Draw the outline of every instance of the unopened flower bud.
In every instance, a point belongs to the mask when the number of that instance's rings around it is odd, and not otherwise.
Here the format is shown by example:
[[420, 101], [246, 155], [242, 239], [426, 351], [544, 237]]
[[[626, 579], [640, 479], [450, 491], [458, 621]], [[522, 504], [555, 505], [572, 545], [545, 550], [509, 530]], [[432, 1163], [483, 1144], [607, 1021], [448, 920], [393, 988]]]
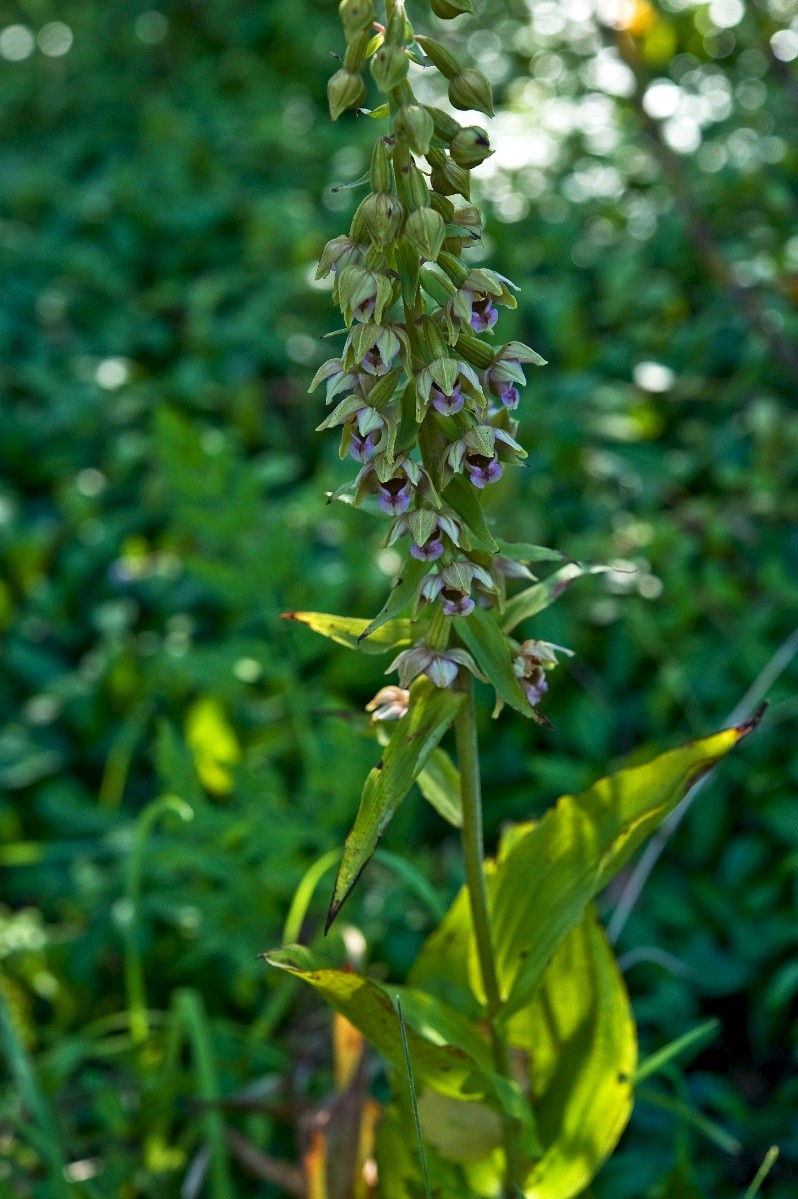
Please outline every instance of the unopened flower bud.
[[435, 136], [448, 144], [461, 129], [462, 127], [457, 120], [441, 109], [431, 106], [427, 106], [426, 110], [432, 118], [435, 134]]
[[364, 200], [362, 206], [365, 223], [374, 242], [381, 247], [389, 246], [398, 239], [405, 222], [406, 213], [403, 205], [397, 196], [386, 192], [379, 192], [372, 194]]
[[411, 213], [407, 221], [405, 229], [405, 237], [421, 257], [429, 261], [435, 261], [442, 248], [445, 235], [445, 227], [443, 219], [440, 214], [430, 207], [422, 207]]
[[441, 19], [453, 19], [464, 13], [474, 14], [474, 10], [472, 0], [431, 0], [431, 8], [435, 15]]
[[491, 83], [483, 73], [474, 69], [464, 69], [449, 80], [448, 95], [452, 106], [461, 110], [478, 110], [489, 116], [494, 116], [494, 112]]
[[450, 223], [455, 220], [455, 211], [453, 203], [445, 196], [435, 192], [431, 194], [430, 203], [433, 208], [440, 213], [445, 223]]
[[450, 154], [455, 163], [466, 169], [470, 169], [480, 166], [492, 153], [488, 135], [485, 130], [477, 126], [470, 126], [460, 130], [452, 140], [450, 147]]
[[470, 176], [468, 171], [459, 166], [450, 159], [441, 154], [440, 158], [433, 166], [431, 173], [431, 181], [434, 191], [446, 196], [457, 194], [462, 195], [466, 200], [470, 200]]
[[388, 18], [385, 33], [385, 44], [396, 46], [402, 46], [405, 42], [413, 40], [412, 30], [409, 29], [403, 0], [393, 0], [392, 4], [388, 6]]
[[359, 72], [365, 63], [367, 51], [370, 39], [368, 30], [355, 35], [348, 44], [343, 63], [344, 69], [353, 73]]
[[349, 109], [356, 108], [365, 102], [367, 93], [365, 85], [360, 75], [341, 68], [329, 79], [327, 89], [329, 108], [332, 120], [336, 121], [343, 112]]
[[371, 72], [377, 86], [384, 94], [388, 94], [402, 82], [408, 72], [409, 66], [409, 60], [403, 49], [398, 46], [384, 45], [376, 51], [371, 60]]
[[341, 0], [339, 7], [339, 15], [347, 41], [353, 38], [362, 31], [368, 31], [374, 20], [374, 11], [373, 0]]
[[391, 162], [384, 139], [380, 138], [376, 143], [373, 150], [370, 169], [370, 180], [372, 190], [376, 193], [390, 193], [392, 182]]
[[393, 129], [395, 137], [405, 144], [410, 150], [419, 155], [425, 155], [429, 149], [430, 143], [434, 134], [434, 125], [433, 120], [426, 108], [418, 105], [410, 105], [399, 110], [394, 120]]
[[415, 39], [423, 51], [431, 60], [435, 66], [446, 78], [451, 80], [461, 72], [462, 68], [459, 61], [445, 46], [431, 38], [420, 35]]

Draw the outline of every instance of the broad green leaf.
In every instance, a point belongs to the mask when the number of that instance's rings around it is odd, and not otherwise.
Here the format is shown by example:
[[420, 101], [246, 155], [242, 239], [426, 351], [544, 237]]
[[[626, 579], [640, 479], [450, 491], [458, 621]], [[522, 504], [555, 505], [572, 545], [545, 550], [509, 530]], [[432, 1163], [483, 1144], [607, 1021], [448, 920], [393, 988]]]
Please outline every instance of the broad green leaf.
[[360, 636], [360, 646], [364, 647], [367, 641], [373, 638], [374, 634], [406, 609], [415, 597], [418, 585], [429, 569], [429, 564], [409, 556], [402, 565], [401, 573], [393, 587], [384, 606], [378, 614], [366, 627]]
[[[333, 1008], [347, 1018], [388, 1062], [404, 1076], [406, 1071], [398, 1016], [389, 993], [375, 981], [350, 972], [320, 967], [305, 947], [294, 945], [272, 951], [263, 956], [267, 962], [300, 978], [316, 989]], [[431, 1087], [453, 1097], [483, 1099], [491, 1094], [492, 1088], [468, 1053], [460, 1047], [443, 1043], [429, 1022], [430, 1014], [428, 1004], [422, 1030], [416, 1027], [414, 1014], [404, 1012], [412, 1065], [417, 1083]]]
[[482, 671], [493, 685], [499, 698], [528, 718], [534, 718], [535, 714], [514, 673], [510, 651], [506, 638], [490, 612], [477, 608], [467, 617], [455, 617], [454, 624], [456, 631]]
[[354, 826], [347, 837], [326, 924], [328, 928], [370, 858], [395, 812], [414, 784], [431, 753], [453, 721], [464, 699], [464, 695], [445, 689], [436, 688], [427, 678], [422, 678], [411, 687], [409, 711], [399, 721], [378, 765], [367, 776]]
[[422, 795], [441, 817], [454, 827], [459, 829], [462, 825], [462, 805], [460, 773], [451, 758], [442, 748], [435, 748], [418, 778], [417, 783]]
[[568, 561], [567, 555], [557, 550], [525, 543], [514, 543], [498, 540], [498, 552], [504, 557], [512, 560], [526, 563], [546, 561]]
[[339, 616], [316, 612], [297, 611], [283, 614], [283, 618], [296, 621], [341, 645], [370, 654], [384, 653], [401, 649], [411, 644], [413, 637], [413, 623], [409, 620], [391, 620], [381, 625], [378, 631], [369, 636], [367, 640], [362, 640], [371, 622], [365, 619]]
[[532, 1144], [536, 1145], [532, 1128], [532, 1115], [520, 1087], [495, 1073], [490, 1044], [473, 1023], [455, 1009], [427, 994], [408, 987], [384, 987], [372, 980], [353, 973], [319, 966], [305, 946], [293, 945], [264, 954], [269, 964], [298, 976], [315, 988], [333, 1008], [347, 1018], [392, 1066], [404, 1075], [406, 1067], [399, 1020], [393, 1001], [400, 997], [415, 1081], [448, 1096], [464, 1100], [484, 1100], [522, 1121]]
[[635, 1026], [625, 985], [604, 933], [591, 910], [563, 941], [548, 966], [533, 1002], [515, 1017], [509, 1027], [510, 1043], [528, 1051], [531, 1088], [544, 1153], [531, 1170], [523, 1188], [527, 1199], [570, 1199], [581, 1194], [614, 1148], [630, 1116], [633, 1103], [632, 1081], [637, 1059]]
[[505, 632], [510, 633], [523, 621], [537, 614], [552, 603], [578, 578], [588, 575], [606, 572], [609, 568], [603, 565], [583, 566], [577, 563], [568, 563], [546, 579], [522, 591], [507, 602], [503, 613], [502, 626]]
[[461, 475], [455, 475], [443, 491], [442, 498], [460, 517], [475, 537], [491, 552], [498, 552], [498, 544], [492, 535], [486, 522], [478, 496], [474, 487]]
[[550, 959], [565, 936], [580, 922], [587, 903], [603, 888], [683, 797], [694, 781], [729, 752], [754, 725], [749, 722], [660, 755], [648, 764], [627, 769], [600, 781], [581, 795], [562, 797], [527, 834], [518, 840], [498, 869], [491, 889], [492, 919], [500, 987], [507, 1000], [503, 1015], [509, 1016], [530, 1000]]
[[408, 975], [408, 983], [414, 987], [428, 992], [476, 1018], [483, 1014], [484, 1004], [477, 998], [470, 976], [469, 963], [475, 954], [468, 890], [463, 886], [441, 922], [427, 937]]

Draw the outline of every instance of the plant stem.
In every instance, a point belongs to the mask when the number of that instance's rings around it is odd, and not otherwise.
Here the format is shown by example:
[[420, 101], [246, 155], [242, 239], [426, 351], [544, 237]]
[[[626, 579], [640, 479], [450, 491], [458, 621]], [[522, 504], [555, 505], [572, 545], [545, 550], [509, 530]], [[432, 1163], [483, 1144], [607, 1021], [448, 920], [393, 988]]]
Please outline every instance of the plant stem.
[[[487, 1003], [496, 1071], [512, 1080], [508, 1042], [496, 1019], [502, 1003], [493, 948], [484, 860], [481, 788], [476, 720], [472, 678], [464, 671], [465, 701], [455, 721], [455, 737], [461, 779], [463, 820], [461, 836], [466, 880], [482, 981]], [[520, 1185], [520, 1127], [518, 1121], [506, 1117], [504, 1135], [507, 1193], [512, 1194]]]

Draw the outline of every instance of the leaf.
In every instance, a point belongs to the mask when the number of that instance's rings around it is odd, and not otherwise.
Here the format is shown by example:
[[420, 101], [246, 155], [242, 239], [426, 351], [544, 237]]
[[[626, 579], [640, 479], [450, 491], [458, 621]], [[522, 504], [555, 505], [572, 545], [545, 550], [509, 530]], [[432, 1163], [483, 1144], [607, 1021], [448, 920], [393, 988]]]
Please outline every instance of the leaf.
[[343, 1015], [389, 1063], [403, 1074], [406, 1070], [400, 1023], [393, 1001], [394, 995], [401, 999], [414, 1078], [442, 1094], [465, 1100], [485, 1100], [525, 1123], [527, 1136], [532, 1136], [532, 1115], [520, 1088], [495, 1072], [489, 1043], [472, 1022], [455, 1009], [429, 995], [409, 987], [384, 988], [374, 981], [351, 972], [319, 967], [310, 952], [303, 946], [293, 945], [262, 955], [268, 963], [300, 977], [316, 989], [336, 1011]]
[[546, 561], [569, 561], [568, 556], [558, 550], [526, 543], [514, 543], [498, 540], [498, 552], [504, 557], [512, 560], [526, 563]]
[[588, 903], [627, 862], [633, 853], [675, 807], [696, 779], [713, 766], [749, 732], [756, 722], [748, 722], [660, 755], [645, 765], [629, 768], [602, 780], [580, 795], [562, 797], [525, 836], [519, 839], [498, 868], [491, 890], [491, 909], [500, 988], [507, 1001], [502, 1015], [507, 1018], [530, 1000], [551, 957], [565, 936], [578, 924]]
[[489, 679], [501, 699], [528, 718], [534, 718], [535, 713], [519, 684], [513, 668], [509, 645], [501, 629], [488, 611], [477, 608], [467, 617], [459, 617], [454, 620], [455, 629], [482, 671]]
[[283, 614], [283, 619], [296, 621], [341, 645], [370, 654], [386, 653], [410, 645], [413, 639], [413, 629], [411, 620], [392, 620], [381, 625], [378, 632], [369, 635], [368, 640], [362, 640], [371, 622], [365, 619], [333, 615], [316, 612], [297, 611]]
[[460, 475], [455, 475], [443, 491], [442, 498], [465, 523], [476, 538], [489, 550], [494, 553], [498, 551], [499, 545], [493, 537], [486, 522], [478, 496], [473, 486]]
[[[299, 977], [316, 989], [333, 1008], [348, 1019], [389, 1063], [404, 1074], [404, 1056], [398, 1017], [390, 995], [376, 982], [351, 972], [320, 967], [305, 947], [293, 945], [266, 953], [263, 957], [269, 964]], [[406, 1013], [407, 1033], [414, 1073], [419, 1082], [454, 1097], [483, 1099], [492, 1091], [467, 1052], [456, 1046], [441, 1043], [440, 1038], [423, 1035], [415, 1028], [414, 1014]]]
[[379, 763], [367, 776], [354, 826], [347, 837], [326, 924], [327, 930], [374, 851], [394, 814], [418, 777], [431, 753], [453, 721], [464, 699], [462, 694], [436, 687], [425, 677], [412, 685], [409, 711], [398, 723]]
[[418, 778], [417, 783], [423, 797], [443, 819], [456, 828], [462, 827], [462, 809], [461, 786], [459, 771], [450, 757], [442, 748], [435, 748]]
[[548, 966], [539, 989], [530, 1005], [515, 1017], [508, 1028], [510, 1043], [528, 1050], [531, 1086], [543, 1151], [524, 1184], [525, 1199], [568, 1199], [581, 1194], [614, 1148], [630, 1116], [633, 1103], [632, 1081], [637, 1059], [635, 1026], [625, 985], [604, 932], [591, 910], [563, 941]]
[[577, 563], [568, 563], [546, 579], [524, 590], [507, 602], [504, 610], [502, 627], [506, 633], [510, 633], [523, 621], [537, 614], [557, 599], [576, 579], [584, 576], [606, 572], [609, 568], [603, 565], [583, 566]]
[[426, 939], [408, 975], [408, 983], [441, 999], [478, 1019], [483, 1013], [484, 1003], [480, 1003], [471, 984], [469, 960], [476, 957], [468, 891], [463, 886], [443, 919]]
[[402, 566], [401, 574], [394, 585], [384, 606], [375, 618], [369, 623], [361, 634], [359, 640], [361, 644], [384, 625], [402, 612], [415, 598], [418, 585], [429, 569], [429, 564], [409, 556]]

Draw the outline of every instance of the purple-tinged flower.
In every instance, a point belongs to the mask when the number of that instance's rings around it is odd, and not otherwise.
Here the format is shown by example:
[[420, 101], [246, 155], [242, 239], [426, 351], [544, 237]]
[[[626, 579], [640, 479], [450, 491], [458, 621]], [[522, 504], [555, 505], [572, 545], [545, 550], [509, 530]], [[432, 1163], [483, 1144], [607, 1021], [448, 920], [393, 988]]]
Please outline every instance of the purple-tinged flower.
[[378, 503], [380, 508], [390, 515], [398, 515], [407, 511], [409, 507], [412, 490], [411, 481], [403, 474], [389, 479], [384, 482], [379, 482], [378, 487], [379, 494]]
[[475, 609], [475, 602], [471, 597], [455, 591], [451, 589], [444, 588], [441, 593], [442, 610], [446, 616], [467, 616]]
[[449, 688], [456, 681], [460, 666], [464, 667], [481, 679], [484, 678], [470, 654], [462, 649], [433, 650], [423, 640], [414, 646], [398, 655], [385, 672], [390, 673], [395, 670], [399, 673], [400, 683], [404, 686], [408, 686], [412, 680], [425, 673], [437, 688]]
[[460, 359], [440, 355], [426, 366], [416, 379], [417, 419], [422, 420], [428, 404], [432, 403], [436, 409], [444, 415], [450, 415], [460, 411], [468, 399], [476, 410], [481, 411], [485, 408], [485, 398], [480, 386], [479, 378], [473, 368]]
[[476, 332], [486, 332], [492, 329], [498, 320], [498, 310], [489, 296], [479, 298], [475, 297], [472, 303], [472, 310], [470, 320], [471, 328]]
[[365, 463], [371, 460], [381, 439], [382, 429], [375, 429], [363, 436], [357, 431], [353, 432], [349, 448], [350, 455], [359, 462]]
[[529, 639], [521, 644], [517, 654], [513, 660], [513, 669], [519, 685], [533, 708], [538, 704], [548, 689], [548, 685], [545, 672], [558, 665], [557, 652], [563, 652], [570, 655], [571, 651], [547, 642]]
[[499, 392], [499, 398], [504, 407], [512, 411], [518, 407], [520, 400], [520, 393], [517, 387], [513, 383], [505, 382]]
[[433, 385], [430, 393], [433, 405], [437, 411], [444, 415], [453, 415], [462, 410], [465, 403], [465, 397], [459, 383], [455, 383], [450, 394], [445, 394], [437, 385]]
[[[385, 542], [388, 546], [392, 545], [408, 532], [411, 536], [413, 541], [419, 549], [426, 546], [430, 539], [441, 539], [444, 533], [454, 545], [459, 547], [463, 531], [460, 519], [448, 509], [437, 510], [422, 506], [408, 515], [399, 516], [395, 521]], [[440, 556], [437, 552], [434, 559]]]
[[467, 454], [464, 459], [464, 464], [469, 476], [470, 482], [480, 490], [501, 478], [503, 471], [496, 454], [489, 458], [483, 455], [475, 454]]
[[372, 713], [371, 719], [374, 723], [382, 721], [392, 721], [402, 719], [408, 713], [410, 695], [409, 691], [401, 687], [389, 685], [380, 689], [373, 699], [366, 705], [365, 710]]
[[542, 668], [537, 668], [532, 677], [520, 679], [519, 684], [526, 697], [533, 708], [538, 704], [548, 690], [548, 684], [544, 674]]
[[467, 616], [474, 610], [475, 604], [470, 594], [473, 582], [476, 582], [491, 590], [495, 590], [495, 585], [489, 573], [483, 568], [468, 559], [464, 559], [450, 563], [435, 574], [428, 575], [422, 582], [419, 592], [419, 599], [430, 602], [439, 598], [445, 615], [450, 616]]
[[443, 555], [444, 549], [443, 543], [440, 536], [433, 536], [422, 545], [412, 542], [410, 549], [411, 556], [420, 561], [426, 561], [430, 562], [435, 561]]

